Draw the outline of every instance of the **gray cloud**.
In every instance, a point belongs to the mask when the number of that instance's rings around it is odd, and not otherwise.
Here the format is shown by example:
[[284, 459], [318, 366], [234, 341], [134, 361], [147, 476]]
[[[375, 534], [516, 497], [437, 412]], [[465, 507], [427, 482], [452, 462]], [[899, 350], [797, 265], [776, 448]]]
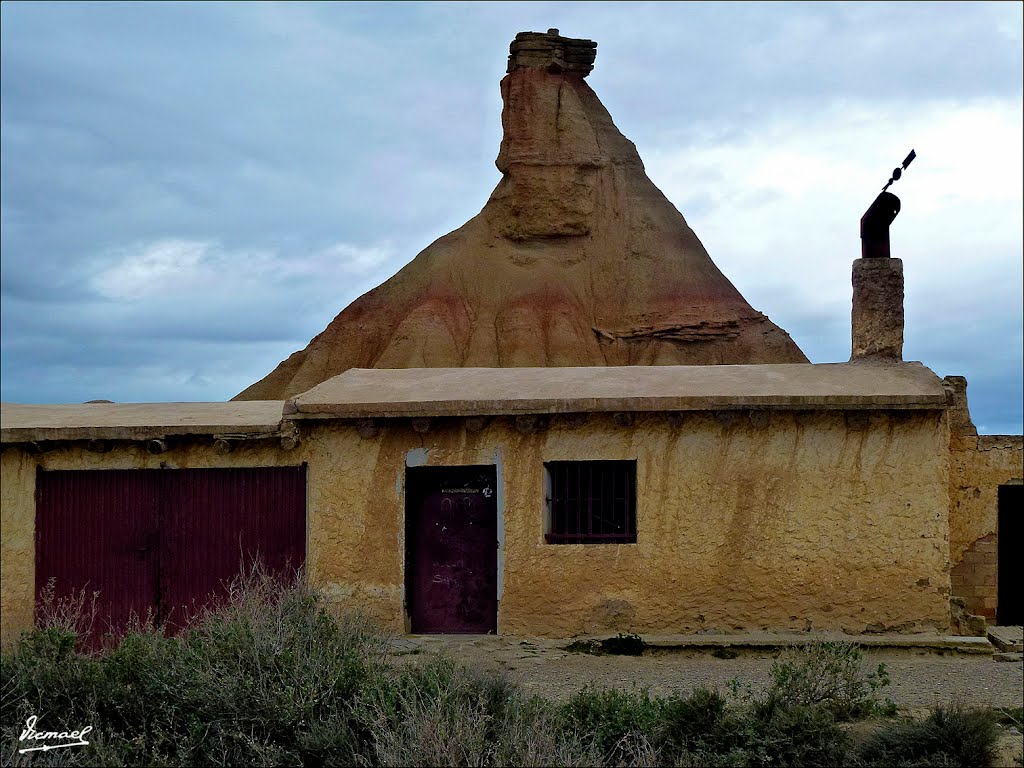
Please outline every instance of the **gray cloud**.
[[[516, 31], [551, 27], [600, 41], [593, 85], [625, 133], [636, 142], [652, 176], [687, 217], [717, 262], [752, 303], [788, 329], [814, 360], [843, 359], [848, 353], [848, 262], [857, 254], [856, 221], [893, 163], [937, 121], [950, 127], [941, 153], [918, 147], [921, 158], [901, 185], [905, 208], [893, 235], [906, 254], [908, 281], [907, 351], [940, 372], [968, 374], [975, 420], [994, 431], [1021, 431], [1020, 256], [1020, 191], [999, 167], [1006, 137], [956, 135], [956, 115], [1011, 115], [1020, 123], [1022, 51], [1020, 4], [664, 4], [660, 3], [398, 4], [143, 4], [3, 3], [0, 83], [2, 398], [23, 401], [226, 399], [304, 344], [350, 301], [391, 274], [426, 245], [476, 213], [499, 178], [493, 164], [500, 136], [499, 81], [507, 44]], [[755, 160], [782, 159], [781, 177], [808, 178], [799, 186], [770, 184], [748, 173]], [[981, 170], [968, 177], [968, 155]]]

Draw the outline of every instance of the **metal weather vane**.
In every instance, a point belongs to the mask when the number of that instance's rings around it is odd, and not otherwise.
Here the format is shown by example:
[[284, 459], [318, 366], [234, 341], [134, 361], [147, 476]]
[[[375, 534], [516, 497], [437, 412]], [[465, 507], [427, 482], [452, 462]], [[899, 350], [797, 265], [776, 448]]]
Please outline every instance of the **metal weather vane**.
[[898, 167], [893, 170], [892, 175], [881, 191], [884, 192], [896, 181], [900, 179], [903, 171], [907, 169], [916, 156], [916, 150], [912, 149], [903, 161], [901, 167]]
[[901, 166], [894, 169], [891, 177], [861, 219], [860, 224], [862, 247], [862, 258], [891, 258], [889, 234], [889, 228], [901, 209], [900, 199], [895, 195], [887, 191], [890, 186], [901, 178], [904, 171], [916, 157], [916, 152], [912, 149], [903, 161]]

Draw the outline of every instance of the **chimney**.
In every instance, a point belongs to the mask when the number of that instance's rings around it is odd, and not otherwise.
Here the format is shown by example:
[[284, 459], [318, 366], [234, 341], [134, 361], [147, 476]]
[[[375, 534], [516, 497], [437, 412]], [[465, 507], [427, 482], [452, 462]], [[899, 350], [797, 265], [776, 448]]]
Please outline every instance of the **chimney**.
[[852, 313], [852, 351], [851, 360], [876, 359], [902, 361], [904, 325], [904, 284], [902, 260], [894, 258], [879, 258], [863, 257], [853, 261], [852, 280], [853, 290]]
[[913, 149], [903, 163], [902, 168], [894, 169], [892, 177], [865, 213], [860, 222], [862, 246], [862, 256], [853, 262], [852, 277], [853, 292], [851, 326], [852, 345], [851, 360], [879, 360], [902, 361], [904, 325], [904, 281], [902, 260], [891, 257], [890, 249], [889, 228], [900, 211], [900, 199], [885, 190], [898, 179], [916, 155]]

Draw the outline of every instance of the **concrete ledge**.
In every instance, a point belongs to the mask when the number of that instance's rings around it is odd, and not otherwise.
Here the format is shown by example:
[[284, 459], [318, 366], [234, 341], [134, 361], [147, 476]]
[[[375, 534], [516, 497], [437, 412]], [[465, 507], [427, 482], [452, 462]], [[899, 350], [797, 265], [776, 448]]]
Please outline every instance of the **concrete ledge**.
[[[882, 635], [856, 635], [828, 632], [796, 633], [751, 632], [734, 634], [668, 635], [641, 635], [647, 647], [646, 652], [679, 652], [725, 648], [753, 651], [768, 651], [798, 647], [817, 642], [848, 642], [869, 650], [896, 650], [938, 652], [991, 656], [996, 651], [986, 638], [951, 636], [932, 634]], [[534, 637], [522, 635], [404, 635], [391, 638], [390, 645], [395, 652], [401, 654], [423, 649], [446, 649], [457, 654], [459, 648], [470, 645], [490, 648], [528, 646], [545, 651], [564, 651], [566, 646], [574, 642], [600, 641], [612, 637], [614, 633], [566, 638]]]
[[594, 412], [683, 411], [730, 409], [946, 409], [948, 397], [939, 377], [919, 363], [857, 363], [687, 366], [625, 366], [613, 367], [351, 369], [288, 401], [284, 410], [294, 418], [341, 418], [453, 416]]
[[0, 442], [6, 444], [39, 441], [103, 440], [146, 440], [172, 435], [244, 434], [248, 435], [273, 434], [281, 429], [283, 401], [233, 401], [224, 403], [197, 402], [185, 403], [101, 403], [42, 405], [0, 403]]
[[753, 634], [719, 635], [674, 635], [642, 636], [649, 648], [669, 650], [678, 650], [707, 648], [774, 649], [797, 647], [816, 642], [845, 642], [858, 645], [867, 649], [916, 649], [936, 651], [954, 651], [959, 653], [991, 655], [995, 649], [985, 637], [951, 636], [928, 634], [894, 635], [853, 635], [834, 633], [782, 634], [758, 633]]
[[987, 639], [1002, 652], [1013, 653], [1020, 653], [1024, 652], [1024, 627], [1011, 625], [1007, 626], [996, 625], [987, 628]]

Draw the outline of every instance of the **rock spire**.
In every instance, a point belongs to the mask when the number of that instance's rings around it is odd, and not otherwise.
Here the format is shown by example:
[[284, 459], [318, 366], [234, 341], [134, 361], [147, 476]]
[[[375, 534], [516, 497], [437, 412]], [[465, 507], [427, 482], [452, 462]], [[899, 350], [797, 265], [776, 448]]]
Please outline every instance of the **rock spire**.
[[241, 393], [236, 399], [282, 399], [302, 392], [350, 368], [469, 367], [788, 363], [808, 361], [788, 334], [750, 306], [713, 262], [683, 217], [648, 178], [634, 144], [620, 133], [585, 78], [593, 68], [597, 43], [548, 33], [520, 32], [510, 46], [507, 75], [501, 80], [503, 136], [496, 163], [502, 177], [482, 211], [461, 227], [431, 244], [393, 277], [348, 305], [306, 348], [291, 355], [270, 374]]

